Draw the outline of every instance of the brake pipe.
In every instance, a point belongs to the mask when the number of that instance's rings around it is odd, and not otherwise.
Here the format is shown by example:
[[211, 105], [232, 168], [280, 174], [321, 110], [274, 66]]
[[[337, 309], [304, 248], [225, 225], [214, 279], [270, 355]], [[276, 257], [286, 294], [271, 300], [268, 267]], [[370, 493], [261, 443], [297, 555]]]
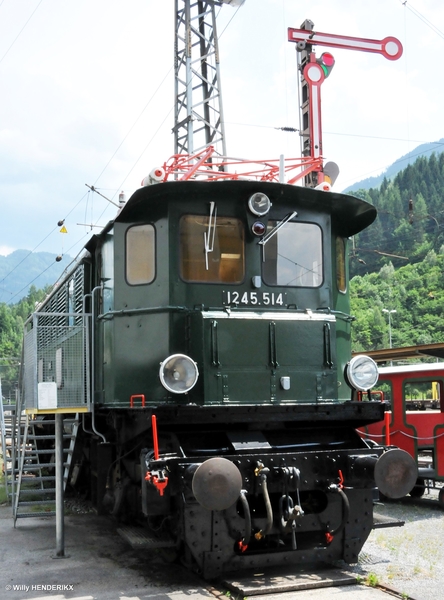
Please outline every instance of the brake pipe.
[[273, 525], [273, 513], [268, 491], [267, 480], [267, 476], [265, 472], [269, 470], [266, 468], [262, 468], [260, 475], [260, 484], [262, 488], [262, 491], [266, 508], [267, 518], [267, 523], [265, 529], [258, 531], [255, 535], [255, 537], [258, 541], [270, 533]]
[[327, 491], [339, 493], [341, 497], [343, 505], [342, 520], [338, 527], [335, 530], [326, 532], [325, 534], [327, 543], [329, 544], [333, 541], [334, 537], [340, 533], [344, 528], [347, 522], [349, 516], [350, 510], [350, 506], [349, 501], [343, 489], [343, 475], [341, 469], [339, 472], [339, 477], [340, 481], [339, 484], [331, 484]]
[[251, 524], [251, 516], [249, 504], [246, 495], [247, 494], [246, 490], [241, 490], [239, 497], [244, 511], [245, 521], [245, 533], [243, 538], [238, 542], [238, 546], [241, 552], [245, 552], [247, 549], [250, 542], [252, 529]]

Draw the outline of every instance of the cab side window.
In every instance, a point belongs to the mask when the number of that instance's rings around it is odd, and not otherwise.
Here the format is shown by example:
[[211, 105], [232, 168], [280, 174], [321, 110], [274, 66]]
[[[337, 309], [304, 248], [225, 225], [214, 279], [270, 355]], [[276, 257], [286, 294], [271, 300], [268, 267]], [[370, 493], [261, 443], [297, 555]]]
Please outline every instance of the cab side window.
[[126, 233], [126, 278], [129, 285], [139, 285], [151, 283], [155, 277], [155, 231], [153, 226], [149, 224], [131, 226]]
[[337, 287], [340, 292], [345, 293], [346, 291], [346, 269], [345, 246], [345, 240], [341, 237], [336, 237], [336, 271]]

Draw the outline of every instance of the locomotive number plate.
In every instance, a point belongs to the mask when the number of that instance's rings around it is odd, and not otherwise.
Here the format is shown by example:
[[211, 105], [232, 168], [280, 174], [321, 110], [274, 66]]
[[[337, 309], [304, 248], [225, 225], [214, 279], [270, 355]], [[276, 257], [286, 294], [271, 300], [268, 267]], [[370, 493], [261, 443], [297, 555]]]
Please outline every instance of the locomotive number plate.
[[276, 292], [258, 292], [254, 291], [248, 292], [228, 291], [224, 291], [223, 303], [227, 305], [239, 304], [243, 305], [270, 306], [284, 306], [285, 294]]

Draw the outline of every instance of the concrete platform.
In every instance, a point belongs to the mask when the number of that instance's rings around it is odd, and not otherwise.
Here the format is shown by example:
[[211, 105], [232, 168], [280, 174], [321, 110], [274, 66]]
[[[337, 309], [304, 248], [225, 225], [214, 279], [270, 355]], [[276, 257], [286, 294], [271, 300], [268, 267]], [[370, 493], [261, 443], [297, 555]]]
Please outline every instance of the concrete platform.
[[[205, 600], [217, 598], [226, 600], [228, 588], [222, 583], [216, 587], [209, 587], [193, 573], [176, 564], [168, 563], [165, 559], [165, 554], [158, 551], [134, 550], [117, 534], [117, 525], [107, 518], [88, 514], [65, 516], [65, 558], [55, 558], [56, 540], [55, 519], [41, 517], [18, 520], [14, 530], [10, 506], [0, 506], [0, 598], [7, 600], [183, 600]], [[254, 600], [336, 600], [346, 598], [361, 600], [388, 600], [389, 596], [378, 590], [352, 585], [334, 585], [328, 588], [265, 593], [256, 587]], [[242, 598], [241, 594], [231, 591], [231, 598]]]
[[55, 558], [56, 542], [55, 517], [19, 519], [14, 530], [10, 507], [0, 506], [0, 599], [5, 600], [30, 600], [48, 598], [55, 600], [113, 600], [118, 599], [183, 600], [191, 596], [197, 600], [214, 600], [214, 595], [207, 591], [197, 576], [176, 564], [168, 564], [159, 553], [133, 550], [117, 533], [117, 525], [106, 517], [98, 517], [93, 514], [84, 514], [65, 517], [65, 558]]

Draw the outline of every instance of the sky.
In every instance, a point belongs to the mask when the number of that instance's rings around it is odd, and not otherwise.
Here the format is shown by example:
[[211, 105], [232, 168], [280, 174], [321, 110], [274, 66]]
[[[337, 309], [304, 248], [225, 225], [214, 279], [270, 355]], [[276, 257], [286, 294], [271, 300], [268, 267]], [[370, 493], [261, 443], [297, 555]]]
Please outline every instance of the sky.
[[[116, 203], [121, 189], [129, 197], [148, 173], [173, 155], [174, 83], [174, 0], [0, 0], [0, 256], [18, 249], [75, 256], [95, 230], [91, 225], [103, 226], [116, 214], [116, 207], [89, 191], [85, 184], [92, 185]], [[299, 136], [281, 131], [280, 127], [299, 127], [295, 44], [287, 41], [287, 27], [299, 28], [305, 19], [313, 20], [316, 31], [376, 39], [395, 36], [402, 42], [405, 51], [399, 61], [390, 61], [378, 54], [332, 49], [337, 64], [322, 87], [323, 156], [338, 163], [341, 172], [334, 189], [339, 191], [364, 178], [377, 175], [397, 159], [423, 142], [432, 142], [444, 137], [442, 110], [444, 86], [440, 56], [444, 54], [444, 1], [434, 0], [247, 0], [239, 9], [226, 5], [218, 10], [221, 81], [228, 155], [256, 159], [300, 156]], [[67, 233], [61, 233], [57, 222], [63, 220]]]

